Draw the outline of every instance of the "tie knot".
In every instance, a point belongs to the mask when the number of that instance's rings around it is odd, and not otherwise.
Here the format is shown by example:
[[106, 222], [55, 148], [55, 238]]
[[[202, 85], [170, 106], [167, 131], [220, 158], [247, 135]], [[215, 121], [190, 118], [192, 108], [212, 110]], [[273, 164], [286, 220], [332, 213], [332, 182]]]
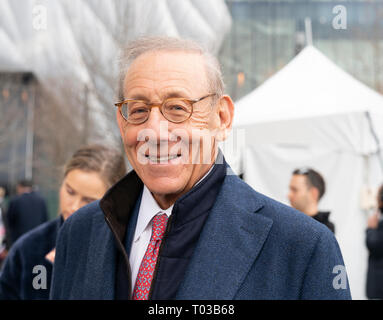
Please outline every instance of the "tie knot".
[[162, 238], [166, 229], [168, 218], [166, 214], [159, 214], [161, 215], [157, 215], [153, 218], [152, 235], [152, 240], [156, 241], [157, 240], [162, 240]]

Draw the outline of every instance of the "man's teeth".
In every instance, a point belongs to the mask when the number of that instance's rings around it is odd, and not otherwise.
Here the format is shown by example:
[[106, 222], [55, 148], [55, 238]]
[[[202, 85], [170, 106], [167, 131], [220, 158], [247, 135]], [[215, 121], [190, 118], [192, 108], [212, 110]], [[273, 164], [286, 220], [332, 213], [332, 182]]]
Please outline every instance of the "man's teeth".
[[161, 157], [153, 156], [146, 155], [147, 159], [148, 157], [150, 161], [155, 162], [164, 162], [169, 161], [178, 157], [179, 157], [178, 155], [166, 156]]

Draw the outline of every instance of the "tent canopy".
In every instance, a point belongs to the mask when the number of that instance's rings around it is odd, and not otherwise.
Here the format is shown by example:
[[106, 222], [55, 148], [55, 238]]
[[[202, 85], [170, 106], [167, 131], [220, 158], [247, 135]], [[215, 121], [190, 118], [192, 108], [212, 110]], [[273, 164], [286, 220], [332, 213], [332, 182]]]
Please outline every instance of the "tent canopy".
[[377, 143], [370, 129], [376, 130], [377, 136], [383, 136], [383, 96], [374, 91], [342, 70], [313, 46], [309, 46], [304, 49], [287, 65], [259, 87], [236, 103], [236, 110], [234, 122], [234, 127], [246, 129], [246, 139], [250, 139], [252, 144], [267, 144], [274, 143], [299, 146], [315, 145], [365, 154], [376, 152], [377, 148]]
[[241, 99], [236, 105], [238, 111], [236, 115], [235, 126], [241, 126], [269, 121], [285, 120], [346, 113], [368, 111], [383, 114], [383, 97], [341, 69], [313, 46], [307, 46], [286, 66], [252, 92]]

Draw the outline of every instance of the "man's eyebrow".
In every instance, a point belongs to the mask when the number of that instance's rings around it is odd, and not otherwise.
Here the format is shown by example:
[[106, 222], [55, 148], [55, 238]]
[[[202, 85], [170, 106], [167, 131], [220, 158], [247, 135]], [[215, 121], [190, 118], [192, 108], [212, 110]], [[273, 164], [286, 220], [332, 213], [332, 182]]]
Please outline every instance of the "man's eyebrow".
[[149, 101], [149, 99], [144, 95], [140, 94], [136, 94], [134, 95], [129, 95], [123, 100], [129, 99], [138, 100]]

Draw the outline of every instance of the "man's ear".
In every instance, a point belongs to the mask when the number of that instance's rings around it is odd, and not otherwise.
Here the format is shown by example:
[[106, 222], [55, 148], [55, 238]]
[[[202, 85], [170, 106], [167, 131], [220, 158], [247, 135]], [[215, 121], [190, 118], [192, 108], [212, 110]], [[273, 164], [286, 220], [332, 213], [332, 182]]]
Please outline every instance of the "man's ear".
[[227, 95], [222, 95], [217, 103], [218, 105], [218, 111], [217, 109], [219, 120], [218, 133], [216, 137], [218, 141], [224, 141], [230, 133], [232, 126], [234, 114], [234, 104], [231, 98]]
[[315, 187], [311, 187], [309, 191], [313, 200], [317, 202], [319, 202], [319, 190]]

